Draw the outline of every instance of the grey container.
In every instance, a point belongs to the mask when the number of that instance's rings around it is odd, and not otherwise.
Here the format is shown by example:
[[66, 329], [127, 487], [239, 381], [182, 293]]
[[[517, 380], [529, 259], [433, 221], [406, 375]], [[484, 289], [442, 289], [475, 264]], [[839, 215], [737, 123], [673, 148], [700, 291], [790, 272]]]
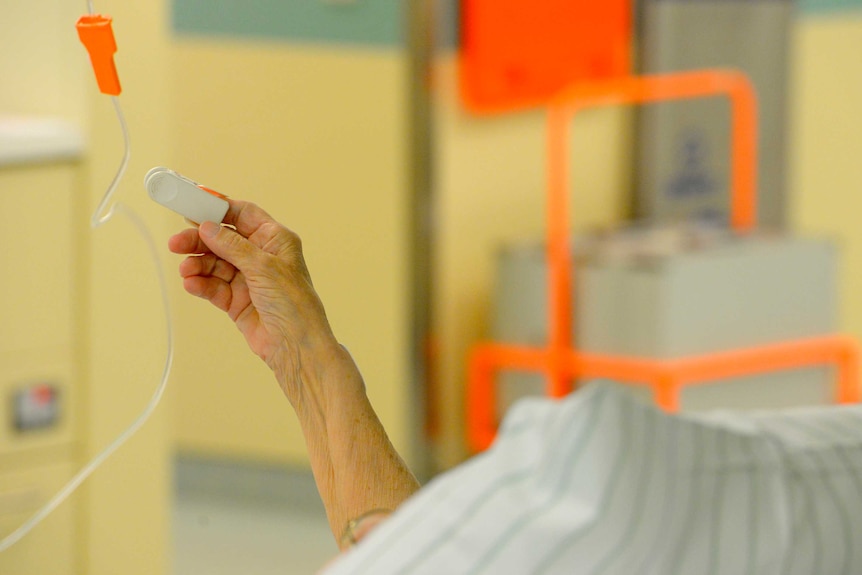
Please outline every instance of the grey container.
[[[672, 359], [829, 334], [837, 328], [836, 253], [830, 241], [782, 237], [735, 238], [729, 235], [702, 247], [672, 245], [659, 250], [623, 249], [614, 253], [598, 250], [579, 261], [575, 274], [575, 316], [572, 335], [581, 351], [659, 359]], [[519, 245], [500, 251], [493, 330], [494, 340], [542, 347], [547, 341], [547, 273], [543, 248], [537, 245]], [[771, 408], [831, 403], [834, 373], [830, 367], [817, 367], [721, 381], [689, 387], [682, 394], [682, 409], [695, 410], [718, 408]], [[544, 378], [539, 374], [501, 373], [497, 380], [500, 392], [498, 408], [502, 411], [521, 396], [543, 394]]]
[[[640, 73], [649, 74], [707, 68], [733, 68], [744, 72], [751, 80], [757, 93], [759, 126], [758, 222], [760, 226], [780, 229], [785, 226], [787, 218], [785, 171], [786, 157], [788, 64], [793, 4], [786, 0], [647, 0], [640, 3], [638, 54]], [[636, 203], [638, 216], [656, 222], [667, 222], [690, 218], [703, 218], [726, 222], [729, 209], [730, 107], [726, 98], [714, 98], [649, 105], [639, 108], [636, 147]]]

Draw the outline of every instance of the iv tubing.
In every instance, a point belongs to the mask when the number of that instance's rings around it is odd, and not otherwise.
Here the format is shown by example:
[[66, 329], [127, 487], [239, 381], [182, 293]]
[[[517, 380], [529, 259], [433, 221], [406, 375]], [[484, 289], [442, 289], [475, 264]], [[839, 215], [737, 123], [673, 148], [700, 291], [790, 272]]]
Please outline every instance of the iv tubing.
[[[118, 96], [110, 96], [114, 106], [123, 136], [124, 144], [124, 153], [119, 167], [115, 175], [101, 201], [91, 217], [90, 227], [95, 229], [106, 223], [113, 217], [115, 209], [119, 208], [123, 209], [122, 204], [114, 204], [109, 206], [111, 200], [125, 174], [127, 168], [130, 160], [130, 149], [131, 151], [129, 131], [119, 100]], [[151, 239], [148, 232], [144, 226], [142, 233], [147, 240]], [[125, 207], [126, 214], [132, 216], [133, 212]], [[153, 257], [157, 257], [157, 252], [155, 252]]]
[[[83, 468], [49, 501], [20, 527], [0, 541], [0, 554], [19, 541], [57, 508], [108, 458], [142, 427], [155, 410], [164, 393], [173, 361], [173, 331], [170, 304], [166, 279], [160, 262], [156, 245], [142, 218], [131, 209], [120, 203], [111, 204], [111, 200], [119, 185], [129, 164], [130, 154], [130, 142], [129, 131], [117, 96], [111, 96], [122, 132], [124, 141], [124, 154], [119, 167], [105, 194], [91, 218], [91, 228], [95, 229], [108, 222], [119, 211], [124, 213], [133, 223], [146, 243], [153, 262], [156, 268], [166, 322], [167, 352], [160, 383], [145, 409], [132, 424], [109, 445]], [[90, 14], [94, 13], [92, 0], [88, 0]]]

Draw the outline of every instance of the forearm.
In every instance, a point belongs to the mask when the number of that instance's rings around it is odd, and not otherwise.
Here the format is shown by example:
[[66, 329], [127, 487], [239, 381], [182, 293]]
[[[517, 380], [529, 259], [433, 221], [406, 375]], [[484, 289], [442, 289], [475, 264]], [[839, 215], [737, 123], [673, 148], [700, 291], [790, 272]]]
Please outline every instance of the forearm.
[[349, 521], [371, 510], [380, 509], [394, 510], [420, 487], [418, 483], [391, 443], [367, 398], [361, 376], [349, 354], [339, 346], [329, 349], [322, 358], [319, 353], [313, 369], [304, 375], [296, 397], [291, 398], [305, 437], [312, 468], [333, 534], [338, 540]]
[[272, 370], [296, 412], [305, 437], [315, 477], [334, 533], [338, 538], [348, 521], [374, 509], [394, 509], [419, 488], [418, 484], [389, 441], [366, 396], [362, 378], [348, 352], [338, 344], [331, 331], [322, 304], [313, 287], [303, 256], [300, 238], [254, 204], [232, 200], [224, 222], [234, 229], [207, 222], [173, 236], [170, 242], [172, 252], [189, 255], [179, 267], [187, 292], [206, 299], [229, 315], [252, 349]]

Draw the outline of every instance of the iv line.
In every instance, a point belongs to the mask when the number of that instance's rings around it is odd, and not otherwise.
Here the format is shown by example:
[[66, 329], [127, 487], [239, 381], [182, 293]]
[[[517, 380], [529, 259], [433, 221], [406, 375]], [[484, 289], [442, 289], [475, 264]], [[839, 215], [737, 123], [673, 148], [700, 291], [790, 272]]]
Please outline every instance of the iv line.
[[[110, 221], [117, 212], [122, 212], [131, 220], [146, 243], [157, 272], [166, 324], [167, 350], [162, 376], [159, 385], [144, 410], [132, 424], [83, 468], [52, 498], [20, 527], [0, 541], [0, 554], [19, 541], [57, 508], [107, 459], [141, 428], [153, 413], [160, 402], [166, 388], [173, 360], [173, 330], [167, 282], [159, 259], [158, 250], [152, 236], [141, 217], [131, 209], [120, 203], [109, 204], [128, 167], [130, 156], [130, 139], [128, 127], [117, 96], [111, 96], [122, 132], [124, 143], [124, 154], [118, 170], [98, 206], [91, 217], [91, 228], [95, 229]], [[88, 0], [89, 14], [94, 13], [92, 0]]]
[[[122, 131], [124, 143], [124, 153], [119, 167], [105, 194], [92, 215], [90, 223], [91, 228], [95, 229], [107, 223], [113, 216], [116, 208], [122, 208], [122, 204], [114, 204], [108, 207], [108, 205], [124, 176], [130, 160], [130, 139], [129, 132], [119, 100], [118, 96], [110, 96]], [[105, 214], [106, 207], [108, 211]], [[145, 233], [149, 237], [148, 232]]]

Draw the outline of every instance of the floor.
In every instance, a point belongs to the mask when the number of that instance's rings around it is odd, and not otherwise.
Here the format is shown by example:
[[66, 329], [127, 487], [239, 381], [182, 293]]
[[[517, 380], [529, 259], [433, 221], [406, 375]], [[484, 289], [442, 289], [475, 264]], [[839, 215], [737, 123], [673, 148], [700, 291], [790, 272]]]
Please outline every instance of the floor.
[[310, 473], [286, 468], [255, 466], [181, 458], [176, 465], [176, 493], [173, 518], [173, 575], [273, 575], [314, 574], [338, 552]]

